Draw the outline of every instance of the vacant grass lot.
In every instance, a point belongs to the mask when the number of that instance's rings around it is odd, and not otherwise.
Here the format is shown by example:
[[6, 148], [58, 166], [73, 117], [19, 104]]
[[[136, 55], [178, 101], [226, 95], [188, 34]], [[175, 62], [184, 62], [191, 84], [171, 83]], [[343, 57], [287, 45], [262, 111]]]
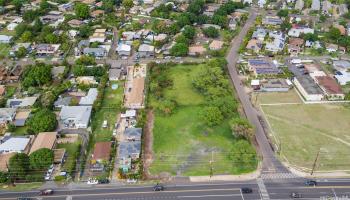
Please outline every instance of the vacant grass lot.
[[252, 97], [252, 101], [253, 103], [268, 104], [289, 103], [303, 103], [299, 96], [298, 95], [295, 89], [292, 89], [287, 92], [265, 92], [253, 93]]
[[[173, 97], [179, 105], [174, 114], [170, 116], [164, 116], [160, 113], [156, 112], [153, 134], [154, 139], [153, 143], [153, 147], [155, 158], [151, 166], [150, 171], [153, 175], [163, 172], [188, 176], [195, 175], [210, 175], [210, 161], [213, 157], [213, 174], [237, 174], [255, 170], [253, 169], [247, 169], [243, 170], [233, 165], [228, 156], [228, 153], [235, 143], [235, 141], [227, 121], [213, 128], [207, 128], [199, 117], [199, 114], [205, 101], [204, 97], [195, 91], [192, 87], [192, 79], [197, 73], [200, 65], [178, 65], [171, 68], [168, 73], [173, 80], [174, 85], [172, 88], [165, 91], [165, 95], [169, 97]], [[151, 104], [155, 105], [154, 99], [151, 98]]]
[[[104, 98], [102, 104], [102, 108], [95, 113], [94, 118], [92, 122], [92, 128], [95, 135], [95, 141], [97, 142], [106, 141], [110, 141], [112, 136], [113, 129], [122, 104], [123, 96], [123, 89], [124, 89], [122, 81], [119, 81], [115, 82], [111, 82], [108, 87], [107, 85], [104, 92]], [[111, 87], [114, 83], [118, 84], [118, 86], [119, 86], [117, 90], [112, 90]], [[104, 119], [105, 120], [107, 120], [108, 124], [107, 128], [102, 127]]]
[[286, 157], [290, 163], [302, 167], [311, 168], [314, 160], [319, 149], [321, 149], [320, 156], [318, 162], [319, 163], [318, 170], [349, 170], [350, 156], [350, 107], [343, 105], [315, 104], [311, 105], [305, 104], [298, 105], [262, 106], [264, 112], [270, 124], [276, 140], [280, 140], [282, 148], [282, 155]]

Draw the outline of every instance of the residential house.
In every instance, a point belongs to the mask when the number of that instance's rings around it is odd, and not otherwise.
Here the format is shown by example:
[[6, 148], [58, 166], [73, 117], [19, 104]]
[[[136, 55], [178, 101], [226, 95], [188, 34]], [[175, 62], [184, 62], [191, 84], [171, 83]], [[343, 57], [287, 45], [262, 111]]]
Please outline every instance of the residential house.
[[6, 28], [6, 29], [10, 31], [14, 31], [15, 29], [18, 25], [18, 23], [11, 23], [7, 25]]
[[9, 123], [13, 121], [16, 115], [16, 108], [0, 108], [0, 125], [3, 125]]
[[213, 24], [203, 24], [202, 27], [202, 29], [206, 29], [210, 27], [214, 28], [218, 30], [222, 29], [221, 28], [219, 25]]
[[284, 33], [277, 31], [273, 31], [269, 32], [269, 37], [274, 39], [270, 42], [266, 43], [265, 50], [275, 53], [282, 51], [284, 49], [286, 37]]
[[122, 43], [119, 43], [117, 47], [117, 50], [116, 50], [119, 56], [130, 56], [131, 54], [131, 45], [126, 44]]
[[346, 30], [344, 26], [342, 25], [337, 24], [333, 26], [335, 27], [333, 28], [336, 28], [340, 31], [341, 35], [346, 35]]
[[126, 31], [125, 30], [122, 34], [122, 38], [121, 39], [125, 41], [131, 41], [135, 39], [134, 36], [135, 38], [136, 32]]
[[300, 38], [290, 38], [289, 41], [288, 47], [288, 51], [291, 55], [295, 56], [299, 54], [302, 50], [302, 47], [304, 43], [304, 40]]
[[127, 141], [122, 142], [118, 143], [118, 155], [119, 159], [123, 159], [132, 158], [130, 159], [135, 160], [138, 159], [140, 157], [141, 149], [141, 141], [131, 141], [133, 142]]
[[63, 15], [62, 16], [62, 12], [58, 11], [50, 11], [48, 14], [41, 17], [40, 16], [40, 20], [41, 20], [43, 24], [48, 24], [49, 26], [56, 27], [63, 22], [64, 22], [64, 18], [65, 19]]
[[11, 57], [12, 56], [15, 56], [17, 51], [21, 48], [23, 48], [27, 50], [27, 52], [30, 52], [32, 50], [31, 47], [31, 43], [16, 43], [11, 49], [9, 53]]
[[333, 44], [328, 43], [327, 45], [326, 43], [326, 48], [327, 52], [332, 53], [339, 51], [338, 50], [338, 45], [334, 44]]
[[288, 92], [291, 87], [291, 83], [289, 80], [283, 79], [269, 79], [266, 81], [262, 81], [260, 85], [260, 90], [264, 92]]
[[222, 47], [224, 43], [225, 42], [223, 42], [219, 40], [214, 40], [210, 43], [209, 48], [211, 50], [218, 50], [222, 49]]
[[88, 47], [83, 49], [83, 53], [84, 55], [88, 55], [92, 56], [96, 58], [102, 58], [107, 56], [107, 51], [106, 49], [101, 47], [93, 48]]
[[109, 161], [112, 147], [112, 143], [110, 142], [97, 142], [95, 145], [93, 155], [92, 153], [91, 159], [91, 163], [90, 170], [93, 171], [103, 171], [105, 167], [105, 164]]
[[143, 58], [148, 57], [153, 57], [154, 55], [155, 47], [151, 45], [146, 44], [142, 44], [139, 46], [138, 53], [139, 57]]
[[231, 30], [235, 30], [237, 27], [238, 23], [236, 19], [232, 18], [230, 18], [229, 21], [229, 29]]
[[295, 10], [297, 10], [302, 11], [304, 7], [304, 0], [297, 0], [295, 4]]
[[294, 24], [290, 30], [288, 32], [288, 36], [295, 37], [300, 37], [301, 34], [314, 33], [314, 29], [310, 28], [306, 26], [302, 26], [300, 25]]
[[142, 128], [126, 128], [123, 135], [124, 135], [124, 139], [130, 141], [141, 141], [142, 133]]
[[57, 6], [59, 11], [62, 12], [74, 11], [73, 10], [74, 7], [73, 2], [67, 2], [69, 3], [62, 4]]
[[45, 148], [52, 150], [55, 148], [57, 141], [57, 132], [41, 132], [36, 136], [34, 141], [31, 147], [29, 154], [30, 154], [40, 149]]
[[345, 70], [341, 71], [336, 71], [334, 76], [337, 81], [340, 85], [345, 85], [349, 83], [350, 83], [350, 72], [349, 72]]
[[60, 122], [63, 126], [64, 129], [72, 129], [87, 128], [89, 124], [92, 108], [92, 106], [63, 106], [60, 112], [59, 117]]
[[22, 111], [18, 111], [15, 116], [14, 123], [15, 126], [17, 127], [21, 127], [25, 126], [25, 124], [27, 120], [30, 116], [31, 111], [29, 110], [24, 110]]
[[329, 76], [320, 76], [315, 78], [316, 82], [324, 92], [325, 96], [328, 100], [342, 100], [345, 98], [345, 94], [343, 93], [342, 89], [338, 83], [337, 84], [336, 80]]
[[95, 85], [98, 84], [98, 83], [95, 78], [94, 76], [80, 76], [76, 78], [75, 81], [79, 84], [91, 85]]
[[266, 2], [266, 0], [258, 0], [258, 5], [261, 9], [262, 8], [265, 6]]
[[60, 46], [60, 44], [38, 44], [35, 48], [36, 54], [40, 56], [51, 56], [55, 54], [58, 50]]
[[272, 62], [268, 60], [262, 59], [249, 59], [248, 62], [248, 67], [249, 71], [253, 72], [253, 73], [255, 76], [260, 75], [269, 75], [280, 74], [281, 72], [281, 70], [277, 68], [275, 64]]
[[15, 155], [17, 153], [11, 152], [13, 153], [4, 153], [0, 154], [0, 171], [3, 172], [8, 172], [9, 161], [11, 157]]
[[10, 137], [4, 141], [1, 141], [0, 148], [0, 153], [13, 153], [11, 152], [18, 153], [28, 153], [30, 148], [31, 140], [31, 138], [25, 137]]
[[95, 42], [104, 43], [106, 39], [106, 29], [96, 29], [92, 36], [89, 37], [89, 41], [90, 43]]
[[96, 99], [98, 95], [98, 91], [97, 88], [90, 88], [86, 96], [82, 97], [80, 100], [79, 105], [87, 106], [89, 105], [93, 105], [93, 104]]
[[64, 74], [66, 67], [64, 66], [55, 66], [51, 68], [51, 74], [53, 78], [58, 78], [62, 75]]
[[67, 24], [72, 27], [75, 28], [77, 28], [84, 24], [84, 22], [80, 20], [74, 19], [73, 19], [69, 21], [68, 20]]
[[283, 21], [280, 17], [276, 16], [267, 16], [262, 20], [262, 24], [264, 25], [268, 25], [275, 26], [280, 25], [284, 22]]
[[109, 71], [108, 76], [109, 74], [109, 80], [112, 81], [118, 81], [120, 78], [122, 71], [122, 69], [120, 68], [110, 68]]
[[349, 71], [350, 69], [350, 61], [346, 60], [335, 60], [334, 62], [333, 60], [333, 65], [334, 69], [338, 70], [339, 71]]
[[59, 98], [54, 102], [54, 106], [56, 109], [60, 109], [64, 106], [69, 106], [71, 102], [72, 98], [72, 97], [69, 96], [65, 97], [59, 96]]
[[250, 40], [249, 40], [247, 45], [246, 48], [246, 49], [254, 51], [256, 53], [257, 53], [262, 49], [262, 45], [263, 45], [262, 41], [256, 39], [252, 39]]
[[96, 18], [104, 15], [105, 13], [105, 11], [103, 10], [95, 10], [91, 12], [90, 15], [91, 17]]
[[33, 106], [36, 101], [38, 97], [24, 97], [26, 98], [18, 99], [8, 99], [7, 102], [7, 107], [12, 108], [27, 108]]
[[265, 41], [264, 40], [267, 34], [267, 31], [263, 28], [256, 28], [258, 29], [254, 31], [252, 35], [252, 39], [256, 39], [261, 41]]
[[201, 45], [191, 45], [189, 48], [188, 55], [193, 56], [197, 56], [202, 55], [206, 52], [206, 48], [205, 48]]
[[322, 2], [322, 13], [326, 15], [330, 15], [331, 14], [333, 5], [330, 1], [326, 0]]
[[9, 44], [11, 41], [13, 37], [11, 36], [4, 35], [0, 35], [0, 43], [7, 44]]
[[347, 4], [340, 4], [338, 8], [339, 14], [341, 16], [342, 16], [348, 13], [348, 8]]
[[320, 0], [312, 0], [311, 9], [311, 10], [315, 11], [319, 11], [321, 7], [320, 2]]

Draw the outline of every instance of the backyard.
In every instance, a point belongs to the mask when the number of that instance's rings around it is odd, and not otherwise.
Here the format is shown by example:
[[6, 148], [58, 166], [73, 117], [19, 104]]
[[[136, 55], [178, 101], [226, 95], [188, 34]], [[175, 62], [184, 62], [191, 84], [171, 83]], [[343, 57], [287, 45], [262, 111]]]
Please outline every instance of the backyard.
[[263, 105], [262, 108], [272, 130], [271, 134], [277, 145], [281, 147], [281, 155], [283, 160], [286, 160], [293, 165], [304, 168], [311, 169], [314, 161], [319, 150], [320, 152], [316, 169], [321, 171], [334, 170], [349, 170], [350, 154], [348, 153], [350, 150], [350, 109], [349, 105], [337, 104], [308, 104], [288, 105]]
[[1, 57], [3, 58], [8, 56], [9, 55], [9, 51], [11, 47], [9, 46], [11, 45], [5, 44], [0, 44], [0, 57]]
[[[123, 82], [121, 81], [114, 81], [116, 82], [112, 82], [105, 88], [103, 101], [102, 104], [102, 108], [97, 111], [94, 115], [94, 118], [92, 124], [93, 131], [95, 135], [95, 140], [96, 142], [105, 141], [110, 141], [112, 136], [113, 129], [118, 115], [120, 111], [123, 98]], [[104, 119], [105, 120], [107, 120], [107, 128], [102, 127]], [[113, 84], [118, 84], [118, 88], [113, 90], [112, 87]]]
[[[195, 90], [192, 85], [193, 80], [200, 70], [201, 65], [177, 65], [171, 67], [167, 72], [169, 78], [173, 80], [173, 85], [169, 88], [165, 89], [164, 96], [169, 99], [174, 99], [177, 103], [177, 107], [173, 114], [166, 116], [157, 110], [155, 113], [155, 122], [153, 132], [154, 141], [153, 142], [154, 160], [150, 168], [151, 174], [158, 174], [164, 172], [168, 173], [189, 176], [198, 175], [223, 174], [239, 174], [254, 171], [256, 162], [252, 165], [243, 167], [239, 165], [234, 165], [229, 155], [237, 140], [233, 136], [227, 118], [222, 123], [211, 128], [204, 123], [199, 114], [202, 110], [206, 102], [205, 97]], [[151, 94], [150, 97], [150, 105], [154, 107], [159, 103]], [[214, 162], [210, 163], [211, 159]]]
[[61, 171], [66, 171], [72, 174], [75, 172], [76, 159], [77, 159], [80, 153], [80, 149], [81, 141], [79, 138], [78, 140], [72, 143], [66, 143], [58, 144], [56, 148], [58, 149], [63, 148], [67, 151], [66, 152], [67, 157], [62, 167]]

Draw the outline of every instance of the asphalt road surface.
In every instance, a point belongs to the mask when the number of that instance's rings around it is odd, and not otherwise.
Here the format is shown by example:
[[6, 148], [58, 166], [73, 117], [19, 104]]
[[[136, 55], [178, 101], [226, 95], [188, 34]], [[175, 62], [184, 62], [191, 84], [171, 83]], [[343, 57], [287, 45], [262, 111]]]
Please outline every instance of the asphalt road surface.
[[[152, 186], [132, 187], [125, 187], [115, 188], [112, 186], [105, 185], [91, 186], [91, 188], [79, 189], [72, 190], [66, 189], [55, 190], [54, 194], [50, 196], [38, 196], [39, 191], [21, 192], [4, 192], [0, 193], [0, 199], [15, 199], [19, 197], [34, 197], [39, 199], [62, 200], [148, 200], [164, 200], [168, 199], [189, 200], [253, 200], [262, 199], [262, 191], [260, 190], [256, 181], [248, 181], [246, 182], [220, 183], [185, 185], [166, 185], [164, 191], [156, 192], [152, 190]], [[284, 180], [280, 181], [265, 182], [267, 191], [271, 199], [291, 199], [289, 195], [293, 192], [296, 192], [302, 195], [303, 199], [325, 199], [329, 198], [350, 199], [350, 179], [338, 180], [322, 180], [317, 182], [319, 183], [316, 187], [310, 186], [305, 186], [302, 179], [294, 179], [288, 181]], [[242, 194], [241, 189], [243, 187], [250, 187], [254, 192], [250, 194]]]

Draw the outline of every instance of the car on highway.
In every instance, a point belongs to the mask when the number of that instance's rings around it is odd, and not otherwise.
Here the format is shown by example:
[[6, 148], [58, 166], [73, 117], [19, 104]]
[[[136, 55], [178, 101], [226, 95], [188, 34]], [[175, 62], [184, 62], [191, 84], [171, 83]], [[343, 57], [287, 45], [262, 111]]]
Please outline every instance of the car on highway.
[[306, 182], [305, 180], [305, 185], [308, 186], [316, 186], [317, 184], [317, 182], [313, 180], [307, 180]]
[[253, 192], [253, 190], [252, 189], [247, 187], [243, 187], [242, 189], [241, 187], [241, 192], [244, 194], [248, 194]]
[[302, 195], [301, 194], [296, 192], [292, 192], [290, 195], [291, 198], [302, 198]]
[[41, 190], [39, 193], [39, 195], [46, 196], [47, 195], [51, 195], [55, 192], [54, 191], [53, 189], [43, 189], [45, 190]]
[[109, 179], [100, 179], [99, 181], [98, 179], [98, 184], [109, 184], [110, 180], [109, 182]]
[[153, 191], [164, 191], [164, 186], [160, 185], [161, 184], [157, 184], [153, 187]]

